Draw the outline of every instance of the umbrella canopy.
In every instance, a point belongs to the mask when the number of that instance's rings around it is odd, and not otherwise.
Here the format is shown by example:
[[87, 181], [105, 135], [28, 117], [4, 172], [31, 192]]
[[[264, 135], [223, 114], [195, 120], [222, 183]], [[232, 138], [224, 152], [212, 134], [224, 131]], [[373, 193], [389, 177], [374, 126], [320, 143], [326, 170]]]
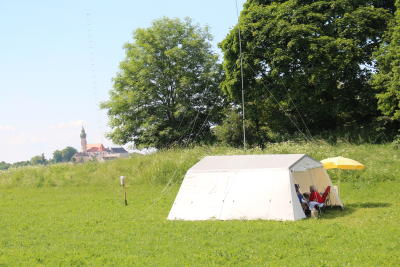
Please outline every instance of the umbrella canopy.
[[342, 169], [357, 170], [361, 170], [365, 168], [365, 166], [361, 163], [357, 161], [339, 156], [339, 157], [328, 158], [321, 161], [325, 169], [331, 169], [335, 168]]

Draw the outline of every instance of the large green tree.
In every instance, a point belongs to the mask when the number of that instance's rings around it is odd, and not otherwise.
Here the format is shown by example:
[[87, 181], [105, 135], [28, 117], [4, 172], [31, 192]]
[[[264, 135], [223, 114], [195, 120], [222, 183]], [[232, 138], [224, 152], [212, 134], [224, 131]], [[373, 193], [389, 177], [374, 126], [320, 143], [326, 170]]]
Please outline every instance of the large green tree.
[[153, 22], [151, 27], [138, 29], [133, 34], [134, 42], [125, 44], [126, 58], [120, 63], [120, 71], [114, 79], [114, 86], [110, 93], [110, 99], [102, 104], [102, 108], [107, 109], [109, 118], [109, 124], [113, 130], [108, 134], [115, 143], [122, 144], [133, 142], [138, 146], [152, 146], [160, 148], [176, 144], [180, 145], [190, 142], [210, 139], [211, 135], [210, 127], [220, 120], [220, 110], [224, 103], [218, 87], [222, 77], [222, 67], [217, 63], [218, 57], [211, 49], [211, 36], [207, 29], [193, 24], [190, 19], [172, 19], [164, 17]]
[[74, 148], [69, 146], [61, 150], [57, 150], [53, 152], [53, 162], [57, 163], [60, 162], [67, 162], [71, 161], [72, 157], [77, 153], [77, 150]]
[[369, 83], [373, 64], [373, 52], [380, 44], [385, 30], [394, 10], [393, 1], [321, 0], [298, 0], [276, 1], [248, 0], [245, 5], [238, 24], [220, 45], [224, 54], [224, 67], [226, 78], [222, 84], [222, 88], [237, 105], [241, 102], [240, 63], [238, 32], [239, 27], [242, 35], [243, 61], [245, 84], [245, 102], [247, 118], [253, 121], [261, 143], [266, 140], [268, 132], [279, 133], [292, 133], [297, 131], [318, 133], [322, 130], [329, 130], [350, 125], [368, 124], [377, 114], [375, 94]]
[[40, 155], [38, 155], [31, 158], [30, 161], [31, 165], [44, 165], [48, 163], [48, 162], [43, 153]]
[[55, 150], [53, 153], [53, 159], [52, 159], [54, 163], [64, 162], [63, 161], [62, 151], [60, 150]]
[[396, 0], [396, 6], [397, 10], [385, 37], [385, 41], [377, 53], [377, 64], [378, 72], [374, 75], [372, 83], [375, 88], [380, 92], [377, 95], [379, 108], [384, 115], [389, 117], [390, 119], [400, 121], [400, 0]]

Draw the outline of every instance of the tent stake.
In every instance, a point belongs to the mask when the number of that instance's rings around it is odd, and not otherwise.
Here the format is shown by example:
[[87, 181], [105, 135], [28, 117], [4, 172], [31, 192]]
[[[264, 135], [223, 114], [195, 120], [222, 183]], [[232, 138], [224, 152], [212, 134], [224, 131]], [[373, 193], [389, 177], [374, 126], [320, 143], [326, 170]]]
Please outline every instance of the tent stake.
[[120, 176], [120, 183], [123, 188], [124, 198], [124, 202], [126, 207], [128, 204], [127, 199], [127, 195], [125, 183], [125, 176]]

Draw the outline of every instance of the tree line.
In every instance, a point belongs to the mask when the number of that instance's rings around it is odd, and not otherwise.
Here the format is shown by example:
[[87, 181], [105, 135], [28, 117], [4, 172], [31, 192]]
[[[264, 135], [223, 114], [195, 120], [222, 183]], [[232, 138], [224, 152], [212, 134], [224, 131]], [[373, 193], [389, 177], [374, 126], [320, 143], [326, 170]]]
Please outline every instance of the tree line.
[[53, 153], [53, 157], [49, 159], [46, 159], [44, 154], [38, 155], [33, 157], [29, 160], [25, 161], [21, 161], [13, 163], [9, 163], [2, 161], [0, 163], [0, 170], [8, 170], [6, 169], [21, 167], [26, 166], [45, 165], [64, 162], [71, 162], [73, 157], [77, 151], [75, 148], [69, 146], [61, 150], [55, 150]]
[[120, 64], [120, 70], [114, 79], [109, 100], [100, 105], [107, 110], [112, 131], [108, 135], [117, 145], [132, 142], [137, 146], [162, 148], [193, 143], [212, 143], [217, 141], [236, 146], [241, 146], [243, 137], [242, 104], [244, 100], [247, 144], [263, 147], [266, 143], [295, 138], [311, 139], [317, 136], [331, 138], [342, 133], [359, 137], [363, 133], [369, 142], [381, 142], [393, 140], [399, 133], [400, 119], [400, 0], [247, 0], [237, 24], [219, 45], [223, 54], [222, 63], [211, 47], [212, 37], [207, 28], [193, 23], [189, 18], [181, 19], [162, 18], [154, 21], [150, 27], [134, 30], [133, 42], [125, 44], [126, 57]]

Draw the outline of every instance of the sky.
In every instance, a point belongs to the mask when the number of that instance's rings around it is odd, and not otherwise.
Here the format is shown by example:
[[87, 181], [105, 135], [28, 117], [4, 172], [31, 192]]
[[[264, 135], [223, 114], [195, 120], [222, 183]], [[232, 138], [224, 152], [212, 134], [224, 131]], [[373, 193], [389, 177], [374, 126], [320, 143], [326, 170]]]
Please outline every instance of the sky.
[[[157, 0], [138, 1], [118, 0], [68, 0], [63, 1], [45, 0], [32, 1], [24, 0], [0, 0], [0, 160], [11, 163], [30, 159], [34, 156], [44, 153], [47, 158], [51, 158], [53, 151], [70, 146], [80, 149], [80, 129], [84, 125], [87, 135], [88, 143], [102, 143], [106, 146], [114, 146], [105, 136], [108, 131], [106, 110], [99, 110], [99, 103], [108, 99], [108, 93], [112, 87], [112, 79], [118, 71], [119, 63], [125, 58], [124, 43], [132, 41], [132, 33], [135, 29], [149, 27], [152, 21], [164, 16], [175, 18], [191, 17], [194, 22], [203, 26], [208, 25], [214, 38], [213, 43], [214, 51], [221, 54], [217, 46], [237, 22], [236, 0], [171, 0], [167, 1]], [[245, 0], [237, 0], [239, 13]]]

